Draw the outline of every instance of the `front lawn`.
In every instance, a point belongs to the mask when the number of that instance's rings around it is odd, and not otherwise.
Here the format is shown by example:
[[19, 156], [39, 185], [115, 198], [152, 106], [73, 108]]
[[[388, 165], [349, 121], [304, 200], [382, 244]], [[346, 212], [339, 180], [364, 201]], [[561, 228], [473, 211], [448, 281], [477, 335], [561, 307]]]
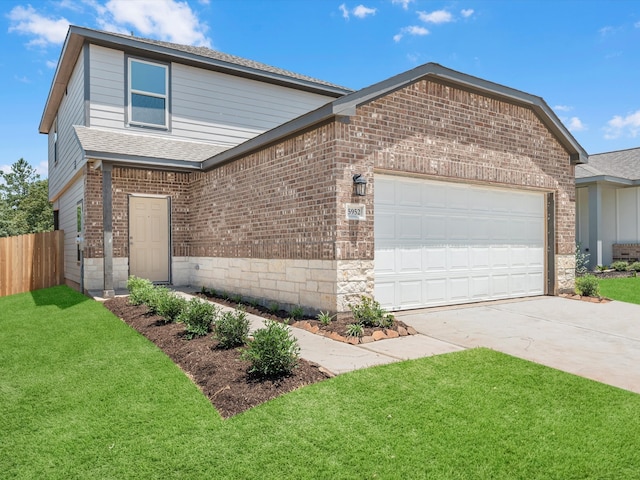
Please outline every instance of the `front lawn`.
[[640, 277], [625, 277], [621, 278], [599, 279], [600, 290], [600, 294], [604, 297], [629, 303], [640, 304]]
[[0, 469], [4, 478], [194, 478], [326, 479], [353, 478], [494, 478], [637, 478], [640, 467], [640, 396], [482, 348], [368, 369], [343, 375], [293, 392], [224, 421], [197, 388], [162, 352], [100, 305], [62, 286], [0, 299], [0, 406]]

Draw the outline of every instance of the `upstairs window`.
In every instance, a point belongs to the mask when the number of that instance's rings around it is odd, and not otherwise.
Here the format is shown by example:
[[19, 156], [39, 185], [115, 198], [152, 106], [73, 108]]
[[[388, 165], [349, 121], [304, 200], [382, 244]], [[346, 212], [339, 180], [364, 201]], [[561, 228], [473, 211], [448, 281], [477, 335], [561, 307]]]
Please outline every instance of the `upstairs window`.
[[129, 59], [129, 90], [128, 94], [129, 112], [129, 124], [134, 125], [168, 128], [168, 66], [140, 60]]

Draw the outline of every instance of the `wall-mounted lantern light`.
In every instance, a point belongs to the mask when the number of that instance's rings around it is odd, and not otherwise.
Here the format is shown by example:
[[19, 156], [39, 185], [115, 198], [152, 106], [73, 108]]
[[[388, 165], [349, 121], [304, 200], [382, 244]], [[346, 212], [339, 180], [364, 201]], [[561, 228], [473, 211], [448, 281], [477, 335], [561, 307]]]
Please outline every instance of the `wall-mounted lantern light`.
[[365, 196], [366, 194], [366, 189], [367, 181], [362, 174], [355, 174], [353, 176], [354, 190], [356, 195], [359, 196]]

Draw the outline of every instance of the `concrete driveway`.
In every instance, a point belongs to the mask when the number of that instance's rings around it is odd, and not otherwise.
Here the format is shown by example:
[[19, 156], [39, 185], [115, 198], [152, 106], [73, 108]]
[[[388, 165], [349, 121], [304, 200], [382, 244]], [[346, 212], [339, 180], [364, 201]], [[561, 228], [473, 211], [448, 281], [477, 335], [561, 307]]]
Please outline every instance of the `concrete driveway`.
[[555, 297], [535, 297], [520, 300], [403, 312], [396, 312], [397, 317], [415, 328], [420, 333], [444, 342], [467, 348], [482, 346], [625, 389], [640, 393], [640, 305], [617, 302], [598, 304]]

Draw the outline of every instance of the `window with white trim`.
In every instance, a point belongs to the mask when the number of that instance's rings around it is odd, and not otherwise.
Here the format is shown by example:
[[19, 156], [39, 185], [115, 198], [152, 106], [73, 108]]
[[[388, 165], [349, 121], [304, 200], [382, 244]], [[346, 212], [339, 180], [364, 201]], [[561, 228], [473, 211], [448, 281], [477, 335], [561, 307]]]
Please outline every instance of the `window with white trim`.
[[149, 126], [163, 128], [168, 128], [168, 66], [141, 60], [129, 58], [128, 68], [128, 117], [130, 125]]

